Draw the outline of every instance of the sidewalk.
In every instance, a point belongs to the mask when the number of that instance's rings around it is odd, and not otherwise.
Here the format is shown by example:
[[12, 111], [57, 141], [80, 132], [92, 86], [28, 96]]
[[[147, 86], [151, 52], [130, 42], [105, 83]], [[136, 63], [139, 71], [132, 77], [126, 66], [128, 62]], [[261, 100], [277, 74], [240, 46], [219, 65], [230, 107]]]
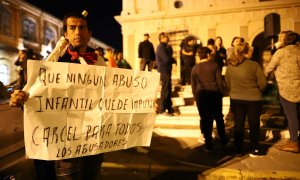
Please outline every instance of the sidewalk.
[[[268, 150], [267, 155], [260, 157], [251, 158], [247, 153], [242, 157], [236, 157], [218, 167], [208, 170], [200, 175], [198, 179], [211, 179], [213, 180], [222, 178], [229, 179], [290, 179], [300, 179], [300, 168], [299, 164], [300, 160], [300, 154], [296, 154], [277, 150], [274, 146], [270, 146]], [[282, 140], [278, 143], [282, 143], [286, 140]]]
[[[105, 153], [103, 166], [102, 167], [104, 171], [108, 169], [123, 169], [143, 173], [147, 173], [154, 179], [163, 179], [167, 177], [159, 178], [161, 173], [172, 172], [176, 174], [184, 173], [185, 179], [275, 179], [300, 179], [300, 154], [296, 154], [277, 150], [274, 145], [282, 143], [288, 139], [278, 138], [278, 136], [283, 137], [286, 133], [285, 129], [273, 134], [273, 139], [268, 138], [262, 139], [261, 144], [268, 154], [264, 156], [252, 158], [247, 152], [248, 141], [245, 138], [245, 152], [242, 157], [237, 157], [232, 154], [231, 145], [224, 147], [217, 141], [215, 142], [214, 151], [210, 153], [205, 152], [203, 148], [203, 139], [199, 138], [200, 133], [198, 128], [199, 120], [190, 117], [185, 120], [181, 117], [163, 117], [158, 116], [158, 120], [155, 126], [151, 144], [151, 147], [135, 148], [107, 153]], [[176, 121], [184, 125], [180, 128]], [[179, 121], [187, 121], [185, 124]], [[167, 126], [169, 123], [169, 129]]]

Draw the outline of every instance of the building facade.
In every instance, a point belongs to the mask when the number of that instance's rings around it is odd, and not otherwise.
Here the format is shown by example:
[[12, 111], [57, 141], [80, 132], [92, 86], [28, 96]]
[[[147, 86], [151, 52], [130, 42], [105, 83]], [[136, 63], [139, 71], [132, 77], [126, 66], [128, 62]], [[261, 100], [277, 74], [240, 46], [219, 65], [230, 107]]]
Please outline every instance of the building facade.
[[[138, 52], [138, 43], [143, 40], [143, 33], [150, 33], [150, 41], [154, 42], [155, 48], [158, 44], [158, 35], [161, 31], [170, 33], [170, 41], [173, 47], [178, 62], [179, 60], [179, 44], [182, 39], [188, 35], [195, 35], [201, 40], [203, 45], [206, 45], [208, 39], [220, 36], [223, 38], [223, 43], [226, 48], [230, 47], [233, 36], [238, 36], [242, 37], [253, 46], [256, 46], [262, 49], [266, 48], [268, 39], [264, 35], [264, 19], [268, 14], [273, 13], [280, 15], [280, 30], [291, 30], [300, 33], [300, 0], [123, 0], [123, 7], [120, 16], [115, 17], [117, 21], [121, 24], [123, 37], [123, 48], [124, 54], [135, 69], [139, 67]], [[174, 64], [173, 79], [180, 79], [180, 63], [176, 66]]]
[[[14, 64], [18, 56], [18, 51], [21, 49], [31, 49], [38, 54], [45, 55], [46, 51], [50, 51], [54, 48], [56, 43], [63, 34], [62, 22], [63, 21], [26, 2], [19, 0], [0, 0], [0, 80], [5, 86], [18, 78], [17, 68]], [[106, 44], [92, 37], [88, 45], [93, 48], [99, 47], [108, 48]]]

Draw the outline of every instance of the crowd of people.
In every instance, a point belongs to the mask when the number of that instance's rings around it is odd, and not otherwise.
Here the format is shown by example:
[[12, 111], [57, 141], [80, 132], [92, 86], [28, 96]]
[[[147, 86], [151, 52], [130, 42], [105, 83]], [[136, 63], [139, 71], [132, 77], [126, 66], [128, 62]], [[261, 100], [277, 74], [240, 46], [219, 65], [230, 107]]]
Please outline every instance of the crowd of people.
[[[263, 69], [259, 59], [254, 59], [253, 53], [253, 49], [242, 37], [234, 37], [232, 41], [232, 46], [225, 51], [221, 44], [222, 40], [219, 36], [214, 43], [212, 39], [209, 39], [207, 47], [203, 47], [198, 50], [198, 54], [200, 58], [200, 63], [194, 66], [192, 72], [192, 88], [199, 112], [201, 118], [200, 123], [201, 132], [204, 134], [206, 150], [212, 150], [211, 137], [212, 119], [216, 119], [217, 125], [218, 135], [223, 145], [225, 137], [223, 131], [219, 130], [225, 128], [219, 119], [224, 120], [218, 117], [219, 102], [214, 100], [219, 96], [218, 93], [225, 95], [224, 88], [229, 92], [230, 102], [230, 110], [233, 115], [234, 125], [234, 147], [233, 151], [238, 155], [242, 154], [244, 134], [244, 126], [247, 119], [250, 132], [250, 147], [251, 149], [250, 156], [256, 156], [263, 155], [267, 152], [262, 152], [259, 142], [260, 134], [260, 116], [262, 112], [263, 99], [262, 95], [267, 85], [267, 79], [274, 71], [275, 77], [275, 82], [278, 86], [280, 102], [284, 112], [284, 114], [288, 121], [288, 127], [290, 135], [290, 140], [285, 144], [276, 146], [277, 149], [290, 152], [299, 153], [300, 93], [300, 45], [300, 35], [291, 31], [282, 31], [279, 36], [279, 40], [276, 44], [276, 49], [272, 49], [272, 56], [270, 61], [267, 66]], [[216, 67], [226, 66], [226, 72], [224, 73], [223, 84], [220, 83], [222, 78], [220, 71]], [[211, 60], [215, 62], [215, 67], [211, 64]], [[205, 50], [207, 55], [202, 55]], [[210, 103], [214, 104], [212, 109]], [[217, 40], [219, 45], [216, 45]]]
[[[258, 59], [253, 59], [253, 48], [241, 37], [234, 37], [230, 48], [224, 49], [222, 38], [209, 39], [206, 46], [199, 46], [195, 37], [191, 36], [180, 46], [181, 80], [182, 85], [191, 85], [193, 94], [200, 117], [200, 128], [205, 140], [205, 151], [213, 151], [213, 140], [212, 133], [214, 120], [216, 121], [218, 136], [223, 146], [229, 144], [229, 138], [225, 131], [224, 117], [222, 111], [222, 99], [227, 93], [230, 98], [230, 106], [234, 121], [234, 151], [237, 155], [242, 153], [244, 138], [244, 127], [247, 119], [250, 131], [250, 140], [251, 156], [262, 155], [259, 142], [260, 132], [260, 117], [262, 109], [262, 94], [267, 84], [268, 75], [274, 72], [279, 90], [280, 101], [288, 121], [288, 127], [290, 134], [290, 140], [285, 144], [276, 147], [280, 150], [299, 153], [300, 105], [300, 35], [289, 30], [281, 33], [279, 42], [269, 64], [263, 69]], [[92, 49], [87, 46], [91, 34], [86, 16], [79, 13], [72, 13], [65, 16], [63, 23], [64, 37], [68, 39], [70, 44], [64, 55], [59, 58], [58, 62], [75, 63], [80, 63], [78, 57], [82, 56], [88, 64], [95, 64], [99, 60], [103, 66], [133, 69], [121, 52], [100, 48]], [[140, 70], [146, 70], [151, 71], [155, 65], [160, 74], [161, 92], [158, 113], [172, 116], [174, 112], [171, 99], [172, 87], [171, 80], [172, 66], [177, 63], [173, 56], [173, 49], [169, 42], [169, 37], [167, 33], [161, 32], [158, 37], [159, 43], [155, 50], [148, 33], [144, 34], [144, 40], [139, 44], [138, 55], [140, 59]], [[16, 65], [21, 67], [18, 90], [13, 93], [10, 100], [10, 106], [15, 107], [21, 106], [28, 100], [28, 93], [21, 90], [27, 80], [26, 61], [35, 57], [28, 57], [28, 52], [21, 50]], [[74, 159], [67, 160], [77, 165], [81, 176], [90, 179], [96, 179], [103, 159], [101, 154]], [[55, 161], [33, 160], [38, 179], [55, 179]], [[197, 54], [200, 61], [196, 63]], [[76, 38], [80, 33], [80, 41]]]
[[[265, 155], [259, 143], [260, 133], [260, 118], [262, 111], [264, 99], [263, 95], [268, 84], [269, 76], [275, 75], [275, 80], [273, 83], [278, 89], [281, 106], [288, 121], [288, 127], [291, 138], [286, 144], [275, 146], [280, 150], [298, 153], [299, 149], [300, 83], [300, 35], [291, 31], [282, 31], [279, 35], [278, 41], [271, 50], [272, 56], [271, 60], [267, 66], [263, 68], [262, 61], [262, 57], [254, 51], [254, 47], [252, 47], [241, 37], [233, 37], [231, 47], [226, 49], [223, 45], [222, 37], [217, 37], [214, 39], [208, 39], [206, 46], [197, 46], [197, 39], [191, 35], [186, 39], [185, 44], [180, 44], [181, 81], [181, 85], [191, 85], [193, 94], [198, 110], [200, 117], [200, 128], [205, 140], [205, 151], [213, 151], [213, 140], [212, 136], [213, 122], [215, 119], [217, 127], [218, 137], [222, 145], [226, 145], [230, 142], [225, 132], [224, 117], [222, 113], [222, 99], [225, 95], [230, 97], [230, 113], [234, 122], [233, 151], [236, 155], [241, 155], [243, 151], [245, 123], [248, 121], [250, 135], [250, 157]], [[172, 47], [168, 48], [168, 40], [162, 41], [161, 36], [167, 36], [166, 32], [159, 35], [160, 43], [156, 50], [156, 61], [158, 72], [161, 72], [161, 82], [162, 88], [160, 102], [160, 108], [158, 113], [172, 116], [174, 112], [170, 98], [171, 90], [171, 82], [170, 77], [174, 60], [172, 57]], [[200, 61], [195, 61], [198, 54]]]
[[[227, 93], [230, 97], [230, 110], [234, 118], [234, 152], [238, 155], [242, 154], [244, 131], [245, 121], [248, 119], [250, 130], [250, 142], [251, 154], [254, 156], [262, 154], [259, 147], [260, 115], [262, 108], [262, 93], [267, 83], [266, 78], [260, 65], [256, 62], [252, 60], [251, 48], [248, 43], [243, 40], [239, 37], [234, 37], [232, 41], [232, 46], [226, 50], [223, 45], [221, 36], [214, 39], [209, 39], [206, 47], [200, 47], [197, 52], [201, 61], [192, 68], [191, 83], [193, 93], [200, 116], [200, 126], [201, 132], [204, 136], [205, 140], [205, 147], [206, 151], [213, 151], [212, 134], [213, 121], [216, 121], [218, 135], [222, 145], [230, 143], [225, 132], [224, 117], [222, 111], [222, 99]], [[223, 71], [226, 65], [226, 72]]]
[[[299, 152], [299, 144], [298, 140], [299, 120], [300, 109], [299, 104], [300, 100], [299, 47], [299, 34], [291, 31], [282, 31], [279, 35], [278, 41], [272, 50], [272, 57], [270, 62], [264, 69], [260, 55], [254, 54], [254, 48], [249, 45], [244, 38], [236, 36], [232, 39], [231, 46], [226, 49], [223, 44], [223, 39], [219, 36], [214, 39], [208, 39], [206, 46], [198, 45], [196, 36], [188, 36], [180, 45], [181, 85], [191, 85], [193, 94], [200, 116], [200, 128], [205, 140], [205, 148], [208, 152], [213, 150], [213, 140], [212, 135], [213, 121], [216, 121], [218, 136], [223, 146], [230, 142], [225, 132], [224, 117], [222, 110], [222, 99], [225, 95], [230, 97], [230, 109], [229, 113], [233, 117], [234, 123], [234, 146], [233, 150], [238, 156], [242, 153], [244, 138], [244, 130], [247, 119], [250, 132], [250, 142], [251, 156], [263, 155], [259, 144], [260, 130], [260, 116], [262, 112], [263, 102], [263, 93], [266, 88], [268, 78], [274, 70], [276, 79], [275, 84], [278, 84], [280, 101], [289, 125], [289, 131], [292, 138], [285, 144], [277, 147], [278, 149], [293, 152]], [[158, 113], [163, 115], [174, 116], [174, 111], [171, 98], [172, 88], [171, 80], [172, 66], [177, 63], [173, 56], [173, 51], [172, 47], [169, 43], [169, 37], [167, 33], [161, 32], [158, 37], [159, 43], [155, 50], [148, 33], [144, 34], [144, 40], [139, 44], [138, 51], [138, 56], [140, 59], [140, 70], [146, 70], [151, 71], [155, 67], [160, 74], [161, 88]], [[117, 55], [115, 58], [119, 68], [123, 55]], [[198, 54], [200, 62], [195, 61]], [[107, 56], [108, 60], [112, 56]]]

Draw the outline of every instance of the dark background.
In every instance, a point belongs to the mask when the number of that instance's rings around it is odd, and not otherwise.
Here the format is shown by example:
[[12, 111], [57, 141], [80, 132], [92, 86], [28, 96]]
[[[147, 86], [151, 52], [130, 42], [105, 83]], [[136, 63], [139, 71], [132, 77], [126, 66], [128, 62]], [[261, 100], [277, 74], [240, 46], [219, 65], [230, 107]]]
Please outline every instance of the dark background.
[[119, 23], [114, 19], [114, 16], [120, 15], [122, 10], [122, 0], [107, 0], [103, 1], [97, 0], [24, 0], [27, 2], [56, 17], [62, 20], [64, 15], [72, 11], [77, 11], [82, 12], [83, 10], [87, 10], [89, 14], [88, 15], [89, 22], [92, 28], [92, 36], [102, 42], [118, 50], [122, 50], [122, 40], [121, 27]]

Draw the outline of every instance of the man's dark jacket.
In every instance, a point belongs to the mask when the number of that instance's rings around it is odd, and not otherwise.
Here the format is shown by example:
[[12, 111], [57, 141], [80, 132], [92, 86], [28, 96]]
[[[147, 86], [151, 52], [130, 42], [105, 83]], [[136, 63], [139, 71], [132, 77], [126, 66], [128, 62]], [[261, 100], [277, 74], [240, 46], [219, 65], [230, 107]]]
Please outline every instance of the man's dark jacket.
[[142, 58], [148, 60], [154, 61], [155, 59], [155, 54], [153, 45], [149, 40], [145, 40], [145, 41], [140, 42], [138, 49], [138, 54], [139, 58]]
[[162, 42], [157, 46], [156, 53], [156, 61], [158, 68], [158, 72], [163, 73], [167, 73], [171, 74], [172, 69], [172, 65], [174, 62], [172, 55], [173, 51], [171, 46], [169, 46], [165, 43], [162, 43]]

